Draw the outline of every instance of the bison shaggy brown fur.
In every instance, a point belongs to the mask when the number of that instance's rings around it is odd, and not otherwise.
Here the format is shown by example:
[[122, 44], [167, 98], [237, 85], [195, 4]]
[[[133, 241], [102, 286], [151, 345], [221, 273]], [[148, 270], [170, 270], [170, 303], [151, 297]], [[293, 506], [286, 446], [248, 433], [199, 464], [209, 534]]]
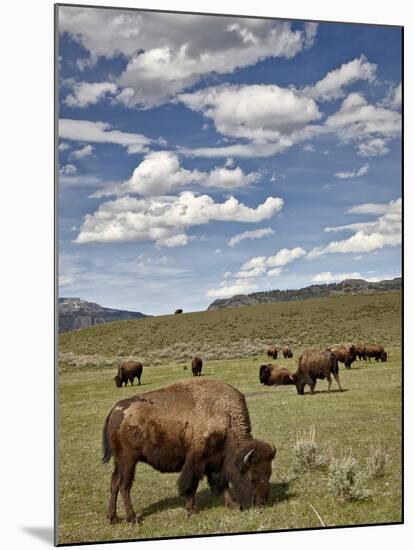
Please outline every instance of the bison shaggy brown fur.
[[342, 391], [339, 378], [338, 360], [332, 352], [328, 350], [319, 350], [311, 348], [302, 353], [299, 359], [297, 371], [293, 375], [294, 382], [296, 386], [298, 394], [304, 395], [304, 388], [307, 383], [310, 387], [310, 391], [313, 395], [317, 379], [322, 379], [326, 378], [328, 381], [328, 392], [330, 392], [332, 381], [331, 375], [333, 375], [339, 387], [340, 391]]
[[350, 369], [352, 364], [356, 359], [356, 354], [355, 347], [352, 343], [351, 345], [345, 345], [333, 347], [328, 349], [334, 354], [338, 361], [343, 363], [347, 369]]
[[141, 378], [143, 370], [143, 366], [141, 362], [132, 360], [121, 364], [118, 368], [117, 374], [114, 378], [116, 386], [121, 388], [124, 383], [126, 387], [129, 380], [132, 386], [135, 376], [138, 380], [138, 385], [142, 384], [141, 383]]
[[119, 401], [112, 409], [105, 420], [103, 431], [103, 462], [107, 463], [113, 456], [114, 466], [110, 488], [108, 517], [112, 524], [117, 521], [116, 507], [118, 492], [121, 493], [128, 522], [134, 522], [138, 519], [132, 506], [130, 494], [137, 462], [141, 461], [161, 472], [179, 472], [178, 489], [180, 495], [186, 497], [186, 508], [189, 513], [194, 511], [195, 494], [200, 480], [206, 475], [213, 494], [224, 494], [226, 505], [233, 506], [237, 503], [243, 508], [267, 503], [270, 488], [271, 464], [276, 452], [274, 445], [252, 438], [250, 420], [245, 398], [236, 388], [219, 380], [191, 379]]
[[285, 345], [282, 349], [283, 357], [286, 358], [292, 358], [293, 356], [293, 354], [289, 346], [287, 345]]
[[192, 370], [193, 376], [201, 376], [202, 369], [203, 363], [202, 359], [198, 356], [195, 356], [192, 361]]
[[272, 346], [268, 348], [267, 353], [268, 358], [278, 359], [277, 358], [278, 351], [276, 346]]
[[377, 361], [381, 360], [382, 362], [386, 362], [387, 360], [387, 352], [385, 352], [384, 347], [382, 344], [370, 344], [366, 346], [366, 355], [369, 361], [370, 361], [372, 356]]
[[355, 351], [356, 357], [359, 360], [363, 359], [366, 360], [366, 346], [362, 344], [359, 344], [355, 346]]
[[291, 372], [287, 368], [281, 367], [277, 365], [268, 364], [264, 364], [260, 366], [259, 373], [259, 379], [261, 383], [268, 386], [275, 385], [285, 385], [294, 384], [294, 380]]

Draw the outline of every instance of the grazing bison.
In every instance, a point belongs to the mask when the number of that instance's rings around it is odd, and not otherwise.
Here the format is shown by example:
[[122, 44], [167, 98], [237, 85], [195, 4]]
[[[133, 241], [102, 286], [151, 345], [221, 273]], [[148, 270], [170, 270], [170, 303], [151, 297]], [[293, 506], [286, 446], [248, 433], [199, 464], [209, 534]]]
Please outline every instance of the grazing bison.
[[138, 385], [142, 384], [141, 383], [141, 378], [143, 370], [143, 366], [141, 362], [131, 360], [124, 363], [119, 366], [117, 374], [114, 378], [116, 386], [119, 388], [125, 383], [126, 387], [130, 380], [132, 386], [135, 376], [138, 380]]
[[351, 369], [351, 365], [356, 359], [356, 354], [355, 347], [352, 343], [351, 345], [344, 346], [346, 345], [329, 348], [327, 349], [334, 354], [338, 361], [343, 363], [347, 369]]
[[360, 360], [362, 359], [366, 360], [366, 346], [362, 344], [358, 344], [355, 348], [356, 357]]
[[277, 355], [278, 351], [276, 346], [272, 346], [268, 348], [267, 353], [268, 358], [270, 358], [277, 359]]
[[174, 313], [175, 314], [182, 314], [183, 312], [183, 310], [181, 309], [176, 309]]
[[259, 375], [259, 379], [261, 383], [268, 386], [275, 385], [285, 385], [294, 384], [294, 379], [291, 372], [287, 369], [283, 367], [276, 365], [268, 364], [264, 364], [260, 366]]
[[287, 345], [285, 345], [282, 349], [284, 359], [285, 358], [292, 358], [293, 356], [293, 354], [289, 346]]
[[366, 355], [369, 361], [370, 361], [372, 356], [377, 361], [381, 360], [382, 362], [386, 362], [387, 360], [387, 354], [384, 349], [384, 346], [380, 344], [370, 344], [366, 346]]
[[127, 521], [134, 522], [138, 519], [132, 506], [130, 494], [137, 462], [141, 461], [161, 472], [181, 472], [177, 482], [179, 494], [186, 497], [186, 508], [189, 514], [194, 511], [195, 495], [200, 481], [205, 474], [212, 492], [217, 495], [224, 493], [225, 503], [230, 507], [238, 503], [241, 508], [264, 504], [268, 500], [270, 485], [271, 463], [276, 453], [274, 445], [252, 438], [250, 420], [245, 398], [236, 388], [219, 380], [191, 379], [119, 401], [112, 409], [105, 420], [103, 431], [103, 462], [107, 463], [113, 456], [114, 466], [110, 488], [108, 515], [111, 524], [117, 521], [116, 507], [119, 490], [125, 507]]
[[331, 375], [333, 375], [341, 392], [342, 390], [339, 378], [338, 360], [334, 354], [328, 350], [318, 350], [313, 348], [304, 351], [299, 359], [297, 371], [292, 375], [297, 389], [298, 394], [304, 395], [304, 388], [307, 383], [310, 387], [310, 391], [313, 395], [317, 379], [322, 379], [326, 378], [328, 381], [328, 392], [330, 392], [332, 381]]
[[202, 367], [203, 363], [201, 358], [199, 356], [195, 356], [192, 361], [192, 370], [193, 376], [201, 376]]

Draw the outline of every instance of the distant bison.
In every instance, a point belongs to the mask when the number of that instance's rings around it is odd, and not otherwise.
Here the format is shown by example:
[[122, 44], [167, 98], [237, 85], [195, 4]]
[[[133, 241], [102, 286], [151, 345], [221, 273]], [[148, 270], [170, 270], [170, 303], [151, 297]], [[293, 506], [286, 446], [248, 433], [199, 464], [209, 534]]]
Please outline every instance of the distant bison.
[[355, 347], [352, 343], [351, 345], [345, 345], [328, 348], [334, 354], [338, 361], [343, 363], [347, 369], [350, 369], [352, 364], [356, 359], [356, 352]]
[[372, 356], [377, 361], [381, 360], [382, 362], [386, 362], [387, 360], [387, 354], [384, 349], [384, 346], [380, 344], [370, 344], [366, 346], [366, 355], [369, 361], [370, 361]]
[[163, 388], [143, 393], [116, 403], [105, 420], [103, 431], [103, 453], [102, 462], [107, 463], [113, 456], [114, 466], [110, 487], [110, 496], [107, 516], [112, 524], [117, 521], [117, 499], [119, 490], [125, 507], [127, 521], [134, 522], [138, 520], [131, 503], [130, 494], [137, 462], [141, 461], [161, 472], [181, 472], [177, 482], [179, 494], [186, 497], [186, 508], [189, 514], [194, 511], [195, 495], [200, 481], [205, 475], [212, 492], [217, 495], [223, 494], [227, 506], [231, 507], [238, 503], [241, 509], [255, 505], [262, 505], [267, 502], [270, 490], [271, 465], [276, 453], [274, 445], [252, 438], [250, 420], [245, 398], [236, 388], [219, 380], [197, 379], [179, 382]]
[[276, 346], [272, 346], [268, 348], [267, 353], [268, 358], [278, 359], [277, 358], [278, 351], [276, 347]]
[[135, 376], [138, 380], [138, 385], [142, 384], [141, 383], [141, 378], [143, 370], [143, 366], [141, 362], [131, 360], [124, 363], [119, 366], [117, 374], [114, 378], [116, 386], [119, 388], [125, 383], [126, 387], [129, 380], [132, 386]]
[[288, 345], [284, 345], [282, 349], [283, 357], [286, 358], [292, 358], [293, 356], [293, 354], [289, 346]]
[[287, 369], [283, 367], [276, 365], [268, 364], [264, 364], [260, 366], [259, 373], [259, 379], [261, 383], [268, 386], [275, 385], [285, 385], [294, 384], [294, 379], [291, 372]]
[[195, 356], [192, 361], [192, 370], [193, 376], [201, 376], [201, 373], [203, 364], [202, 360], [199, 356]]
[[328, 392], [330, 392], [332, 381], [331, 375], [333, 375], [339, 387], [340, 391], [342, 391], [339, 378], [338, 360], [332, 352], [328, 350], [319, 350], [312, 348], [303, 352], [299, 359], [297, 371], [292, 375], [297, 389], [298, 394], [304, 395], [304, 388], [307, 383], [310, 387], [310, 391], [313, 395], [317, 379], [322, 379], [326, 378], [328, 381]]
[[176, 309], [174, 313], [175, 314], [182, 314], [183, 312], [183, 310], [181, 309]]
[[365, 361], [367, 357], [366, 354], [366, 346], [362, 344], [359, 344], [355, 346], [355, 350], [356, 356], [358, 359], [359, 360], [364, 359]]

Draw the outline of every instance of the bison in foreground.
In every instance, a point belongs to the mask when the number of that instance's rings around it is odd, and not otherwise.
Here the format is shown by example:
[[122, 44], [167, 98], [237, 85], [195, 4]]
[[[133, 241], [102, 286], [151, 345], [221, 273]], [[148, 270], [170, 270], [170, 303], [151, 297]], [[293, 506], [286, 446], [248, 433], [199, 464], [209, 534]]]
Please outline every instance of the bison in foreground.
[[313, 394], [317, 379], [322, 379], [326, 378], [328, 381], [328, 392], [330, 392], [332, 381], [331, 375], [333, 375], [339, 387], [340, 391], [342, 391], [339, 378], [338, 360], [332, 352], [328, 350], [307, 349], [303, 352], [299, 359], [297, 372], [292, 375], [297, 389], [298, 394], [303, 395], [305, 385], [309, 384], [311, 394]]
[[292, 358], [293, 356], [293, 354], [289, 346], [288, 347], [287, 345], [282, 348], [283, 356], [285, 358]]
[[384, 346], [380, 344], [370, 344], [366, 346], [366, 355], [369, 361], [370, 361], [372, 356], [377, 361], [381, 360], [382, 362], [386, 362], [387, 360], [387, 354], [384, 349]]
[[132, 360], [124, 363], [119, 366], [117, 374], [114, 378], [116, 386], [119, 388], [125, 383], [126, 387], [129, 380], [132, 386], [135, 376], [138, 380], [138, 385], [142, 384], [141, 383], [141, 378], [143, 370], [143, 366], [141, 362]]
[[270, 358], [277, 359], [277, 355], [278, 351], [276, 347], [277, 346], [272, 346], [268, 348], [267, 353], [268, 358]]
[[261, 383], [268, 386], [275, 385], [287, 385], [294, 384], [294, 379], [291, 372], [287, 369], [277, 365], [265, 364], [260, 366], [259, 375], [259, 379]]
[[268, 499], [270, 487], [271, 464], [276, 452], [274, 445], [252, 438], [250, 420], [245, 398], [237, 389], [219, 380], [192, 379], [122, 400], [115, 404], [105, 421], [103, 431], [103, 462], [107, 463], [113, 456], [114, 466], [110, 488], [108, 515], [111, 524], [117, 521], [116, 506], [119, 490], [125, 507], [127, 521], [136, 522], [137, 517], [131, 503], [130, 494], [137, 462], [144, 462], [161, 472], [181, 472], [177, 482], [179, 494], [186, 497], [186, 508], [189, 514], [194, 511], [195, 496], [200, 480], [206, 475], [211, 490], [215, 495], [224, 494], [226, 506], [234, 506], [237, 502], [241, 508], [264, 504]]
[[199, 356], [195, 356], [192, 361], [192, 370], [193, 376], [201, 376], [201, 373], [203, 364], [202, 360]]
[[329, 350], [334, 354], [338, 361], [343, 363], [347, 369], [350, 369], [352, 364], [356, 359], [356, 355], [355, 346], [352, 344], [345, 346], [345, 345], [329, 348]]

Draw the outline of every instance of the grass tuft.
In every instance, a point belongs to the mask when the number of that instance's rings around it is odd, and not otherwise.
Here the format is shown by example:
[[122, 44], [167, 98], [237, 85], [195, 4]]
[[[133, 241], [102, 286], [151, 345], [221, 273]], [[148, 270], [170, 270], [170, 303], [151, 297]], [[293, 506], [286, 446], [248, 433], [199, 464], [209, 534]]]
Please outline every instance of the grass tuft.
[[315, 428], [313, 425], [308, 432], [298, 433], [294, 447], [293, 473], [296, 475], [308, 470], [326, 467], [329, 462], [328, 456], [320, 451], [316, 442]]
[[366, 478], [366, 474], [356, 459], [352, 455], [351, 450], [348, 455], [340, 458], [336, 458], [332, 460], [329, 468], [328, 485], [327, 485], [329, 493], [341, 502], [345, 502], [363, 500], [369, 497], [371, 493], [362, 486]]

